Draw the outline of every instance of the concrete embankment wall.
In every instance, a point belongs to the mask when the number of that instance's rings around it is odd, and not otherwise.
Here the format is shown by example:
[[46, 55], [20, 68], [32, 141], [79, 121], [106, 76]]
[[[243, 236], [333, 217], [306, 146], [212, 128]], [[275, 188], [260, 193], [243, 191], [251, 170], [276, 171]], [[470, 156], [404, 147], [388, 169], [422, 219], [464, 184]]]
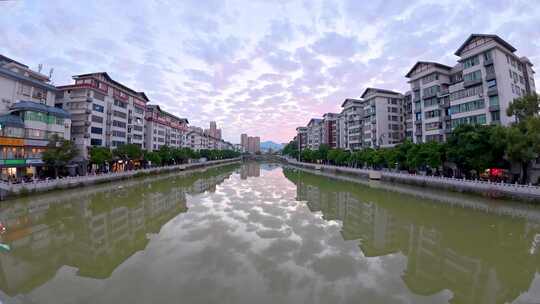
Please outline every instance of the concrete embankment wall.
[[241, 162], [241, 158], [236, 158], [232, 159], [220, 160], [170, 166], [156, 167], [145, 169], [98, 175], [92, 175], [72, 177], [29, 183], [13, 184], [2, 182], [0, 184], [0, 200], [15, 196], [61, 189], [67, 189], [87, 186], [109, 182], [150, 175], [160, 174], [178, 171], [197, 169], [200, 168], [227, 164]]
[[[473, 193], [493, 198], [507, 198], [540, 202], [540, 187], [536, 186], [488, 182], [487, 181], [469, 180], [441, 177], [417, 175], [400, 173], [385, 171], [377, 171], [383, 181], [399, 183], [445, 190], [459, 192]], [[367, 179], [373, 170], [313, 164], [297, 162], [297, 161], [288, 159], [288, 163], [297, 166], [314, 170], [319, 170], [327, 172], [351, 175]]]

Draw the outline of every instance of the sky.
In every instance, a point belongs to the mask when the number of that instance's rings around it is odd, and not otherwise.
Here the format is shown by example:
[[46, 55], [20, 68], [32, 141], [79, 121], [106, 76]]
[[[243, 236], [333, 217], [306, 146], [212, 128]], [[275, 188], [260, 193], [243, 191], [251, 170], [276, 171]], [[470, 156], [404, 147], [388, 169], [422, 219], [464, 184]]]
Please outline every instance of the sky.
[[435, 61], [453, 66], [458, 58], [453, 54], [471, 33], [497, 34], [515, 47], [518, 55], [528, 57], [535, 66], [540, 66], [540, 7], [536, 1], [500, 0], [457, 1], [347, 0], [338, 1], [324, 0], [194, 0], [84, 1], [62, 0], [0, 0], [0, 53], [35, 68], [41, 63], [46, 74], [53, 67], [53, 81], [56, 86], [72, 83], [71, 75], [105, 71], [114, 79], [138, 91], [144, 91], [153, 103], [161, 105], [165, 110], [189, 119], [191, 125], [205, 127], [214, 119], [221, 128], [225, 139], [238, 144], [242, 132], [280, 143], [289, 141], [295, 135], [297, 126], [305, 125], [313, 117], [320, 117], [327, 112], [339, 112], [344, 98], [359, 98], [366, 87], [376, 87], [404, 92], [409, 86], [404, 76], [417, 60]]

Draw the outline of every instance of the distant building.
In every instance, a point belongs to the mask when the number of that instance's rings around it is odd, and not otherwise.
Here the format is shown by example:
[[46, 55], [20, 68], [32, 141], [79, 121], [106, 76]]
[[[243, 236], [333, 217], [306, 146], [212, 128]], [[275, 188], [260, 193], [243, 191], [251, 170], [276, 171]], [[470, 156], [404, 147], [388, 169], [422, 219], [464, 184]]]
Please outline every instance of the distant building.
[[247, 152], [252, 153], [252, 154], [260, 152], [260, 137], [253, 137], [249, 136], [248, 139], [248, 148]]
[[162, 110], [159, 105], [147, 105], [146, 109], [145, 140], [145, 148], [149, 151], [159, 150], [164, 145], [174, 148], [179, 148], [185, 146], [186, 138], [188, 130], [188, 120], [185, 118], [181, 118]]
[[363, 140], [362, 147], [369, 147], [373, 148], [380, 147], [391, 147], [403, 141], [404, 137], [403, 116], [403, 94], [385, 89], [375, 88], [367, 88], [362, 95], [364, 108]]
[[322, 142], [322, 138], [323, 120], [318, 118], [312, 118], [309, 122], [307, 126], [307, 148], [313, 150], [317, 150]]

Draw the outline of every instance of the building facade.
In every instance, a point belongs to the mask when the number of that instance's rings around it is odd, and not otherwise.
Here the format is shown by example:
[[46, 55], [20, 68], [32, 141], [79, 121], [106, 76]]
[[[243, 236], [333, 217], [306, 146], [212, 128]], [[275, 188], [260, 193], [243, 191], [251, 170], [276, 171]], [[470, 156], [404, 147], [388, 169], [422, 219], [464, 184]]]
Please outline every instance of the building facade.
[[174, 148], [184, 147], [186, 145], [188, 129], [188, 119], [178, 117], [161, 109], [160, 105], [146, 105], [145, 121], [145, 149], [149, 151], [159, 150], [163, 146], [168, 146]]
[[53, 135], [57, 135], [61, 138], [69, 139], [71, 130], [71, 119], [69, 113], [61, 109], [55, 107], [55, 96], [57, 92], [56, 88], [49, 84], [49, 77], [38, 72], [31, 70], [28, 66], [4, 56], [0, 55], [0, 166], [2, 179], [15, 178], [19, 179], [25, 176], [38, 176], [44, 164], [41, 157]]
[[307, 149], [307, 127], [297, 127], [296, 129], [297, 133], [296, 140], [297, 140], [298, 148], [299, 151], [303, 151], [303, 150]]
[[373, 88], [367, 88], [362, 95], [364, 109], [363, 132], [362, 136], [363, 138], [362, 147], [367, 148], [391, 147], [403, 141], [404, 137], [403, 95], [397, 92], [383, 89]]
[[341, 106], [342, 110], [338, 117], [336, 125], [337, 133], [336, 131], [337, 145], [340, 149], [355, 151], [353, 150], [359, 150], [362, 146], [362, 142], [363, 106], [364, 108], [363, 101], [359, 99], [346, 99]]
[[322, 138], [323, 120], [318, 118], [312, 118], [309, 122], [307, 126], [307, 148], [313, 150], [317, 150], [322, 142]]
[[337, 148], [337, 123], [339, 114], [335, 113], [327, 113], [323, 115], [321, 143], [326, 145], [330, 148], [334, 149]]
[[71, 114], [72, 120], [72, 139], [79, 148], [84, 158], [88, 158], [88, 149], [93, 146], [98, 146], [114, 148], [124, 144], [132, 143], [144, 148], [144, 129], [146, 104], [149, 100], [144, 93], [136, 91], [114, 80], [106, 73], [83, 74], [74, 76], [75, 84], [58, 87], [59, 91], [56, 98], [56, 104]]
[[531, 62], [525, 57], [520, 57], [515, 54], [516, 50], [513, 46], [496, 35], [472, 34], [458, 49], [454, 54], [459, 57], [457, 64], [453, 67], [446, 66], [435, 62], [417, 62], [406, 76], [409, 80], [413, 93], [414, 113], [413, 117], [415, 126], [413, 130], [415, 142], [438, 141], [444, 141], [454, 128], [463, 124], [500, 124], [506, 126], [514, 122], [514, 118], [506, 115], [506, 110], [511, 102], [516, 98], [535, 93], [534, 71]]

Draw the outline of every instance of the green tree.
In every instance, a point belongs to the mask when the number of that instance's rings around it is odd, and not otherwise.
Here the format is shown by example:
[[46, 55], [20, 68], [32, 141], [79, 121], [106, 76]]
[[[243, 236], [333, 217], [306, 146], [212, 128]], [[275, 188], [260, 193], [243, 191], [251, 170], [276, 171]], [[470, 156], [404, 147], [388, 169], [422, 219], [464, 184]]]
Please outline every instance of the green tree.
[[146, 152], [144, 155], [144, 159], [147, 161], [151, 162], [152, 165], [160, 165], [162, 164], [162, 160], [160, 154], [157, 152], [149, 151], [151, 152]]
[[100, 167], [100, 170], [106, 164], [112, 161], [112, 153], [109, 148], [98, 146], [94, 146], [90, 148], [89, 153], [89, 157], [90, 163], [94, 164]]
[[298, 156], [299, 151], [298, 150], [298, 142], [296, 141], [291, 141], [283, 148], [282, 153], [282, 154], [287, 155], [294, 158], [297, 158]]
[[318, 149], [317, 154], [317, 158], [323, 162], [326, 162], [327, 160], [328, 154], [330, 150], [329, 146], [325, 144], [321, 144]]
[[172, 149], [168, 146], [167, 145], [163, 145], [158, 149], [157, 153], [159, 156], [161, 160], [161, 164], [164, 165], [168, 165], [172, 163], [174, 159], [173, 156]]
[[524, 122], [531, 117], [537, 116], [540, 110], [540, 97], [536, 94], [531, 94], [533, 95], [528, 95], [520, 98], [514, 99], [509, 105], [506, 112], [508, 116], [515, 116], [517, 123]]
[[62, 138], [55, 133], [49, 140], [46, 151], [42, 153], [42, 158], [45, 163], [50, 167], [54, 168], [54, 177], [56, 178], [58, 175], [59, 168], [63, 167], [66, 165], [74, 158], [78, 155], [78, 151], [74, 143], [70, 140], [66, 140]]

